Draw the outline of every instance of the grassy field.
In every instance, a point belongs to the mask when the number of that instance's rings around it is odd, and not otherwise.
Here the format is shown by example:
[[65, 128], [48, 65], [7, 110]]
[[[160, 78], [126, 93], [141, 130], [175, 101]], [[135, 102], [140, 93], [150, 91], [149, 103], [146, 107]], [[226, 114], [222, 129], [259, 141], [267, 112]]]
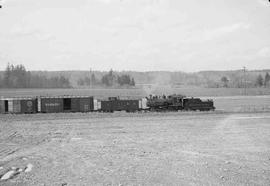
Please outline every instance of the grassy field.
[[168, 87], [157, 87], [152, 90], [153, 93], [158, 94], [173, 94], [173, 93], [196, 97], [196, 96], [200, 97], [204, 96], [205, 97], [215, 97], [234, 96], [241, 96], [245, 95], [249, 96], [268, 95], [270, 95], [270, 88], [250, 88], [246, 89], [246, 94], [244, 89], [240, 88], [200, 88], [196, 87], [180, 88], [172, 88]]
[[[244, 95], [244, 89], [230, 88], [198, 88], [194, 87], [184, 88], [172, 88], [169, 86], [158, 86], [156, 87], [146, 88], [140, 89], [142, 88], [126, 89], [0, 89], [0, 97], [24, 97], [31, 96], [64, 95], [90, 95], [94, 96], [98, 98], [102, 98], [112, 96], [128, 97], [135, 98], [139, 98], [147, 96], [150, 94], [162, 95], [163, 94], [181, 94], [189, 96], [207, 97], [211, 97], [238, 96]], [[270, 95], [270, 88], [250, 88], [246, 90], [246, 96], [266, 95]]]
[[270, 96], [230, 96], [228, 97], [213, 97], [214, 103], [215, 106], [217, 110], [222, 110], [228, 112], [270, 112]]
[[[71, 185], [197, 185], [263, 185], [268, 186], [270, 182], [270, 115], [263, 113], [255, 114], [201, 113], [194, 112], [190, 113], [137, 113], [133, 114], [123, 113], [104, 114], [100, 113], [84, 114], [80, 113], [72, 114], [4, 115], [0, 116], [0, 177], [10, 170], [19, 170], [15, 176], [7, 180], [0, 180], [0, 185], [7, 186], [15, 185], [26, 186], [44, 185], [48, 186]], [[25, 168], [32, 164], [32, 169], [25, 173]]]

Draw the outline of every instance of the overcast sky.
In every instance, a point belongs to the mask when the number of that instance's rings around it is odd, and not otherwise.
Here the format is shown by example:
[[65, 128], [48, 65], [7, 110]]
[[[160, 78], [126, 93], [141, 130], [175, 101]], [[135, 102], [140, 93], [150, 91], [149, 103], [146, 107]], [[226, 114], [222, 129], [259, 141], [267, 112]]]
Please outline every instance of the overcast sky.
[[239, 69], [245, 66], [249, 69], [270, 69], [270, 3], [266, 0], [6, 0], [2, 2], [3, 6], [0, 10], [0, 70], [4, 70], [8, 61], [14, 64], [23, 63], [29, 70], [90, 70], [108, 70], [112, 68], [116, 70], [126, 70], [149, 71], [155, 70], [186, 71], [190, 72], [202, 70], [230, 70]]

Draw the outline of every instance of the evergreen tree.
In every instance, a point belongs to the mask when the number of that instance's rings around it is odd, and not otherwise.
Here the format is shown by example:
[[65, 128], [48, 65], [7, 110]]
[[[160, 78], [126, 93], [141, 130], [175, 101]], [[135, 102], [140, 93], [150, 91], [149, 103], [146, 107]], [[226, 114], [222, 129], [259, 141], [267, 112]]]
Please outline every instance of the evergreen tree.
[[270, 78], [270, 76], [268, 72], [267, 72], [265, 76], [264, 83], [265, 88], [266, 87], [269, 86]]
[[11, 73], [11, 67], [9, 63], [8, 64], [5, 70], [4, 74], [4, 78], [3, 83], [4, 83], [4, 87], [8, 87], [6, 88], [10, 87], [10, 83]]
[[101, 81], [103, 82], [101, 83], [107, 86], [111, 85], [109, 84], [108, 75], [105, 75], [103, 76]]
[[120, 77], [119, 75], [117, 81], [120, 86], [127, 85], [131, 85], [132, 83], [132, 81], [129, 75], [121, 75]]
[[1, 75], [0, 77], [0, 87], [1, 89], [3, 85], [3, 81]]
[[90, 78], [89, 77], [85, 77], [84, 80], [84, 84], [88, 86], [90, 86], [91, 82]]
[[256, 85], [260, 87], [263, 85], [263, 78], [261, 74], [259, 75], [258, 76], [256, 80]]
[[133, 77], [131, 80], [131, 84], [129, 85], [134, 86], [135, 86], [135, 81]]
[[84, 80], [80, 78], [77, 82], [77, 83], [79, 86], [83, 86], [84, 84]]
[[222, 83], [223, 83], [223, 87], [228, 87], [228, 83], [229, 81], [227, 77], [225, 76], [224, 75], [221, 79]]
[[96, 78], [94, 73], [92, 73], [91, 78], [91, 84], [94, 85], [96, 84]]
[[102, 84], [106, 85], [107, 86], [113, 86], [115, 82], [116, 78], [113, 73], [112, 68], [107, 75], [106, 73], [102, 78]]
[[32, 75], [31, 72], [27, 72], [25, 67], [22, 65], [16, 65], [16, 66], [8, 64], [5, 70], [3, 83], [1, 85], [6, 88], [69, 88], [70, 84], [69, 79], [65, 78], [64, 76], [48, 78], [45, 76], [36, 75]]

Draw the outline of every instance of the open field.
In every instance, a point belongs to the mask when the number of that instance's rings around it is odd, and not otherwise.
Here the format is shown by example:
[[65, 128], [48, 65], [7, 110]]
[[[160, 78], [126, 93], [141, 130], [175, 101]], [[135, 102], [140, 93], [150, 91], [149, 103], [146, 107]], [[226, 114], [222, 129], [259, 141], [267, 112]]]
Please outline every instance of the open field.
[[[156, 94], [173, 94], [173, 93], [186, 95], [188, 96], [192, 96], [197, 97], [195, 96], [202, 97], [200, 96], [209, 97], [216, 97], [235, 96], [241, 96], [245, 95], [250, 96], [269, 95], [270, 95], [270, 88], [247, 88], [246, 91], [242, 88], [209, 88], [195, 87], [171, 88], [168, 86], [166, 87], [159, 86], [154, 89], [154, 90], [150, 91]], [[145, 90], [147, 92], [149, 92], [146, 88]]]
[[[162, 95], [163, 94], [182, 94], [187, 96], [210, 97], [238, 96], [244, 96], [244, 89], [238, 88], [200, 88], [196, 87], [180, 88], [173, 88], [170, 86], [154, 86], [150, 88], [144, 87], [146, 88], [122, 89], [0, 89], [0, 96], [7, 97], [16, 97], [39, 96], [46, 96], [51, 95], [55, 96], [60, 95], [90, 95], [94, 96], [98, 98], [105, 98], [111, 96], [130, 97], [135, 98], [139, 98], [147, 96], [150, 94]], [[251, 96], [270, 95], [270, 88], [250, 88], [246, 90], [246, 96]]]
[[[213, 99], [217, 112], [187, 112], [165, 113], [129, 113], [119, 112], [111, 114], [106, 113], [83, 113], [16, 115], [1, 115], [0, 120], [0, 178], [11, 172], [16, 174], [8, 180], [0, 180], [0, 185], [94, 185], [270, 185], [270, 95], [254, 96], [243, 96], [230, 92], [221, 92], [222, 89], [214, 90], [211, 97], [205, 90], [191, 90], [176, 89], [164, 93], [179, 93]], [[140, 98], [148, 95], [149, 90], [135, 89], [34, 89], [20, 89], [18, 90], [0, 90], [0, 96], [10, 97], [19, 96], [56, 95], [92, 95], [98, 98], [105, 98], [109, 96], [118, 96], [128, 98]], [[160, 90], [156, 89], [156, 94], [161, 94]]]
[[[270, 185], [270, 113], [248, 113], [236, 114], [209, 112], [205, 113], [191, 112], [182, 112], [180, 113], [118, 113], [108, 114], [96, 113], [17, 115], [1, 115], [0, 120], [0, 175], [4, 174], [13, 167], [22, 170], [17, 175], [10, 179], [0, 181], [0, 185], [8, 186], [13, 185], [105, 185]], [[24, 172], [24, 168], [28, 165], [33, 165], [29, 172]]]
[[259, 112], [264, 111], [262, 112], [269, 111], [270, 111], [270, 96], [231, 96], [227, 97], [213, 97], [212, 99], [214, 100], [214, 104], [217, 110], [221, 110], [227, 112]]

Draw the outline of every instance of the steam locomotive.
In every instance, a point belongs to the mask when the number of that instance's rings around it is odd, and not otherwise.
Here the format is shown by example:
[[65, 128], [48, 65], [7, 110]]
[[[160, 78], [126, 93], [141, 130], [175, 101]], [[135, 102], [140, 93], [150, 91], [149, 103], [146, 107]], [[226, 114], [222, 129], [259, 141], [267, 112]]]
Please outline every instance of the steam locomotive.
[[170, 110], [174, 111], [183, 110], [190, 110], [195, 111], [197, 110], [202, 111], [206, 111], [215, 110], [213, 100], [208, 99], [206, 100], [202, 100], [199, 98], [192, 98], [194, 97], [189, 98], [185, 96], [181, 95], [176, 95], [164, 96], [166, 95], [160, 96], [154, 96], [150, 95], [150, 99], [149, 97], [147, 101], [147, 106], [148, 106], [150, 110], [155, 111]]

